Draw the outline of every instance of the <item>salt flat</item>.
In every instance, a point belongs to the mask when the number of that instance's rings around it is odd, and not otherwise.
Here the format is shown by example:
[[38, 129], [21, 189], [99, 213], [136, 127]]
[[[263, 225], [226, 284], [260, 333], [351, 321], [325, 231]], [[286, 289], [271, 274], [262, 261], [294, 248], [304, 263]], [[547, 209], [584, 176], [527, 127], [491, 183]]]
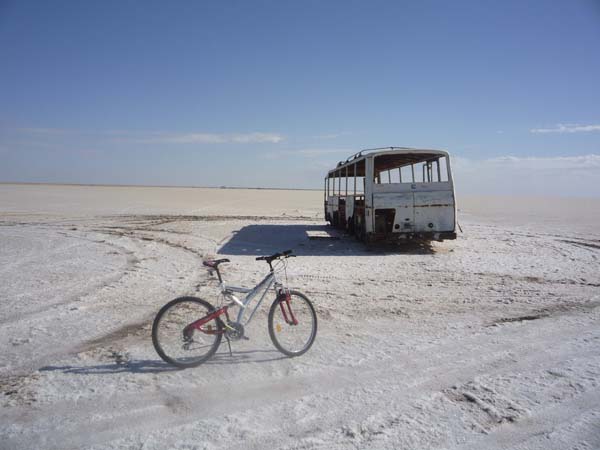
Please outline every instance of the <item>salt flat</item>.
[[[600, 449], [600, 200], [592, 199], [458, 197], [463, 233], [454, 241], [423, 246], [367, 247], [344, 235], [338, 240], [309, 240], [306, 233], [323, 231], [321, 192], [220, 189], [18, 185], [0, 185], [0, 336], [4, 352], [0, 365], [0, 449], [130, 448], [157, 449], [247, 448]], [[277, 352], [269, 340], [266, 323], [267, 305], [263, 305], [246, 332], [251, 340], [235, 342], [231, 358], [224, 344], [214, 359], [197, 368], [179, 371], [163, 363], [153, 351], [149, 325], [159, 308], [171, 298], [188, 293], [212, 300], [216, 281], [202, 268], [201, 259], [217, 255], [233, 260], [223, 268], [225, 279], [233, 284], [255, 284], [267, 269], [255, 256], [293, 247], [299, 257], [289, 261], [289, 283], [309, 295], [318, 310], [319, 330], [314, 347], [301, 358], [289, 359]]]

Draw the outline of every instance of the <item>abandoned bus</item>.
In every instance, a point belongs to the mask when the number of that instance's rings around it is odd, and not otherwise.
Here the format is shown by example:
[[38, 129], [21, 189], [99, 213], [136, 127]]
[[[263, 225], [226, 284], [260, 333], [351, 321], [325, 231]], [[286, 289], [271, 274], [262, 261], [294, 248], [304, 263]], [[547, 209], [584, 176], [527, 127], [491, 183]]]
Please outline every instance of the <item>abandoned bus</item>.
[[335, 169], [329, 171], [325, 179], [324, 196], [325, 220], [334, 226], [345, 230], [366, 242], [394, 239], [422, 239], [439, 241], [456, 238], [456, 208], [454, 188], [449, 156], [446, 151], [391, 147], [361, 151], [338, 163]]

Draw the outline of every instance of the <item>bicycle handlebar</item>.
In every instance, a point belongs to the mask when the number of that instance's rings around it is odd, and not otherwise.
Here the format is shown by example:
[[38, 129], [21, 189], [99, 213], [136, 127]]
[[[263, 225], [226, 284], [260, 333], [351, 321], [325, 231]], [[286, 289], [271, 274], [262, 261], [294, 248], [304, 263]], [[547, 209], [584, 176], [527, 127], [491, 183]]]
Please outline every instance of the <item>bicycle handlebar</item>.
[[279, 252], [269, 256], [260, 256], [256, 258], [257, 261], [262, 260], [266, 260], [269, 264], [274, 260], [278, 258], [285, 257], [295, 257], [295, 255], [292, 255], [293, 250], [289, 249], [282, 252]]

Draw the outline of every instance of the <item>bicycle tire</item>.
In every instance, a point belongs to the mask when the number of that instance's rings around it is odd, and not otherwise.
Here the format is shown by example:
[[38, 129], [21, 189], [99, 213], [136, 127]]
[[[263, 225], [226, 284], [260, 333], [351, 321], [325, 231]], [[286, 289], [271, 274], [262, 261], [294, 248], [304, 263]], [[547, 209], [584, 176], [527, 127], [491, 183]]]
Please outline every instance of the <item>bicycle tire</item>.
[[[186, 368], [198, 366], [214, 355], [220, 345], [223, 327], [220, 319], [216, 318], [207, 324], [207, 329], [214, 330], [214, 334], [203, 334], [197, 330], [193, 330], [190, 341], [186, 342], [183, 331], [186, 325], [207, 315], [216, 310], [208, 301], [194, 297], [179, 297], [163, 306], [155, 317], [152, 328], [152, 342], [157, 353], [165, 362], [181, 368]], [[199, 336], [203, 340], [194, 341], [195, 336]], [[194, 350], [198, 350], [198, 356], [193, 356]], [[190, 344], [201, 344], [194, 345], [190, 352]]]
[[[275, 347], [282, 353], [290, 357], [297, 357], [307, 352], [313, 344], [316, 337], [317, 329], [317, 318], [315, 310], [311, 302], [302, 292], [290, 291], [292, 310], [299, 323], [295, 326], [286, 321], [279, 305], [283, 300], [284, 304], [283, 307], [287, 309], [285, 302], [285, 293], [278, 296], [271, 305], [268, 317], [268, 327], [270, 337]], [[295, 328], [301, 326], [303, 328]], [[299, 341], [299, 345], [295, 344]]]

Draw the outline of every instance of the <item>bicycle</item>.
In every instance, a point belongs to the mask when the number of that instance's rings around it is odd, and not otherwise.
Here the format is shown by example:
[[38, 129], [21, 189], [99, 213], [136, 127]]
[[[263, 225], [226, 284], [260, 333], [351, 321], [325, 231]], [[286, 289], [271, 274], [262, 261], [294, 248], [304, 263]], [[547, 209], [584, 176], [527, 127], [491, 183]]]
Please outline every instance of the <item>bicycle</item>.
[[[272, 288], [276, 295], [268, 313], [268, 330], [272, 342], [279, 351], [289, 357], [297, 357], [307, 352], [315, 340], [317, 329], [317, 317], [313, 305], [305, 295], [298, 291], [288, 289], [278, 278], [278, 273], [283, 271], [287, 280], [287, 259], [294, 256], [291, 249], [268, 256], [260, 256], [255, 259], [267, 261], [270, 271], [254, 288], [237, 287], [224, 284], [218, 265], [231, 261], [227, 259], [204, 261], [203, 265], [217, 274], [221, 299], [218, 310], [209, 302], [200, 298], [187, 296], [176, 298], [162, 307], [154, 320], [152, 328], [152, 339], [155, 349], [161, 358], [168, 363], [182, 368], [198, 366], [212, 357], [216, 352], [224, 335], [227, 340], [231, 356], [231, 342], [246, 338], [244, 328], [249, 324], [261, 303]], [[264, 288], [263, 293], [247, 320], [244, 321], [244, 314], [251, 302]], [[235, 321], [231, 320], [228, 309], [235, 306], [240, 307]], [[234, 293], [246, 294], [242, 300], [236, 297]]]

